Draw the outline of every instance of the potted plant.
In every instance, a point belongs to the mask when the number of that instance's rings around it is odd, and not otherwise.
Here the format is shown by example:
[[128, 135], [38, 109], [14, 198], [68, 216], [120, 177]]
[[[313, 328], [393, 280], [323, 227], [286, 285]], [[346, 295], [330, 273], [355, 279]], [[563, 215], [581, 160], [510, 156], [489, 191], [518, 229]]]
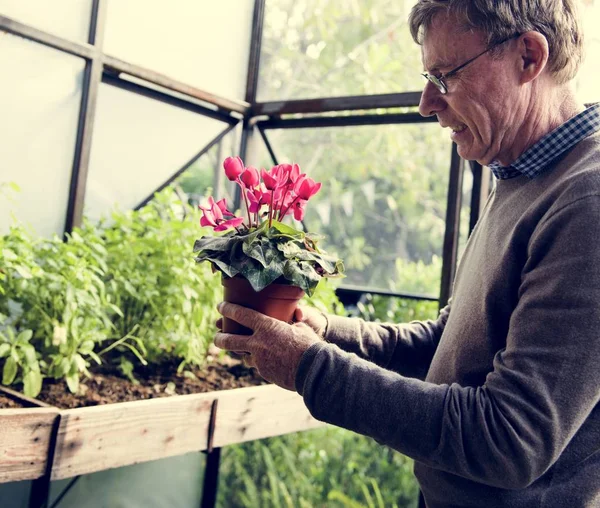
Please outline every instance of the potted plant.
[[[342, 261], [318, 248], [317, 243], [321, 237], [298, 229], [283, 221], [292, 216], [297, 221], [302, 221], [307, 203], [320, 189], [321, 185], [300, 171], [299, 164], [280, 164], [272, 167], [269, 171], [245, 165], [240, 157], [227, 157], [222, 165], [229, 180], [239, 185], [247, 217], [238, 217], [228, 209], [225, 199], [216, 201], [210, 196], [207, 204], [199, 206], [203, 213], [200, 224], [224, 235], [206, 235], [195, 242], [196, 262], [209, 261], [215, 271], [221, 272], [225, 301], [241, 304], [282, 320], [291, 322], [298, 300], [306, 293], [311, 297], [322, 277], [342, 277], [344, 269]], [[225, 318], [222, 330], [234, 333], [250, 333], [247, 329]]]

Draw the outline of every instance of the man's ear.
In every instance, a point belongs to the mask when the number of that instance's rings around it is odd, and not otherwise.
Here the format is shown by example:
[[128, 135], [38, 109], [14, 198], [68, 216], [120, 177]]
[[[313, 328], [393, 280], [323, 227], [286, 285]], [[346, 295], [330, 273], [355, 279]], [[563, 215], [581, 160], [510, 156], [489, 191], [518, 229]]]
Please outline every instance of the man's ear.
[[549, 56], [549, 46], [546, 37], [537, 31], [529, 31], [520, 36], [518, 42], [518, 46], [520, 54], [519, 69], [521, 76], [521, 84], [530, 82], [536, 79], [546, 67]]

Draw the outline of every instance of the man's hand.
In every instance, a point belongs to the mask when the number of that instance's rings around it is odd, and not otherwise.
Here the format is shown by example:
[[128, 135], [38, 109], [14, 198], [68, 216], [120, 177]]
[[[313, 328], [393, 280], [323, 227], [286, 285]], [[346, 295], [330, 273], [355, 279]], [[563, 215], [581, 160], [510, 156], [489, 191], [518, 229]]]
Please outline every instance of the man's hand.
[[325, 314], [312, 307], [304, 306], [298, 306], [294, 314], [295, 321], [304, 323], [314, 330], [319, 337], [324, 338], [325, 333], [328, 322]]
[[310, 327], [303, 323], [295, 323], [291, 325], [247, 308], [226, 302], [222, 302], [218, 307], [219, 312], [224, 316], [233, 320], [253, 330], [253, 334], [248, 336], [217, 332], [214, 342], [217, 347], [238, 353], [250, 353], [245, 359], [246, 364], [256, 367], [260, 375], [267, 380], [289, 390], [295, 391], [295, 378], [300, 360], [305, 351], [313, 344], [322, 340]]

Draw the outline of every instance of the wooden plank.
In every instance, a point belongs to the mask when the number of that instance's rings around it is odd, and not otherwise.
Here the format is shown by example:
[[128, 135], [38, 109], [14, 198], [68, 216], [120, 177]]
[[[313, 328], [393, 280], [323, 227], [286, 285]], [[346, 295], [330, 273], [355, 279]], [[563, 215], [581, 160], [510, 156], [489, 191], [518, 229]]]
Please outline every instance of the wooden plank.
[[17, 401], [25, 407], [54, 407], [50, 405], [31, 397], [29, 397], [22, 393], [11, 389], [5, 386], [0, 385], [0, 393], [1, 393]]
[[0, 483], [34, 479], [41, 477], [45, 472], [51, 434], [53, 424], [59, 413], [57, 408], [26, 408], [22, 409], [0, 409]]
[[267, 385], [220, 392], [218, 398], [218, 405], [213, 445], [217, 447], [321, 427], [326, 425], [311, 416], [300, 395], [273, 385]]
[[211, 408], [212, 402], [215, 398], [215, 392], [210, 393], [162, 398], [66, 410], [62, 411], [52, 475], [53, 480], [134, 464], [206, 449]]

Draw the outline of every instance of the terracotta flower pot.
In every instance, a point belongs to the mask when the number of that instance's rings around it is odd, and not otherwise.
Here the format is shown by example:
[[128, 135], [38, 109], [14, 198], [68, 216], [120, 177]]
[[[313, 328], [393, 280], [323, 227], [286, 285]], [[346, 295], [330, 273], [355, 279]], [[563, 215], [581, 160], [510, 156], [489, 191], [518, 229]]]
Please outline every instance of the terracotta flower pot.
[[[241, 277], [228, 278], [222, 277], [222, 284], [224, 288], [224, 301], [244, 306], [285, 322], [292, 322], [298, 302], [305, 294], [300, 287], [273, 283], [259, 292], [255, 292], [248, 281]], [[228, 318], [223, 318], [223, 332], [247, 335], [253, 334], [251, 330]]]

